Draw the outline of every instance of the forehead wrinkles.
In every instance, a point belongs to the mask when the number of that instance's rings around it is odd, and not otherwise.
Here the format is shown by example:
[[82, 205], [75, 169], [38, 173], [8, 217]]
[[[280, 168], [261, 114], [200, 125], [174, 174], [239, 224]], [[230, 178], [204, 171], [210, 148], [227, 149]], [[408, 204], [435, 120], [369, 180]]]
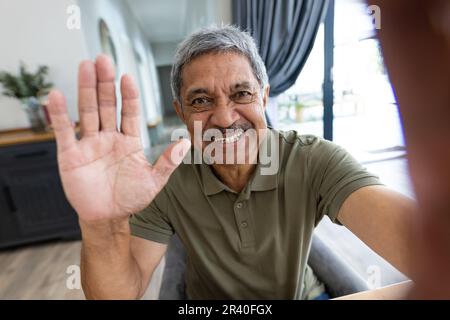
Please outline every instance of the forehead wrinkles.
[[192, 89], [205, 88], [215, 91], [218, 90], [228, 92], [234, 84], [245, 82], [249, 82], [257, 86], [258, 82], [255, 76], [248, 60], [246, 57], [235, 53], [222, 53], [218, 54], [208, 54], [198, 57], [182, 68], [182, 96]]

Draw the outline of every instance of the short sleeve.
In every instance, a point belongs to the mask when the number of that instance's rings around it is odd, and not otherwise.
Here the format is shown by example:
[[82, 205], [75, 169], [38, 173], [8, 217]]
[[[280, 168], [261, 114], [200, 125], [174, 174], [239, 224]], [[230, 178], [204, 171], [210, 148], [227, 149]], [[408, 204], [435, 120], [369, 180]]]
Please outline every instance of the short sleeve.
[[334, 222], [340, 224], [337, 218], [341, 206], [350, 194], [363, 187], [373, 185], [382, 185], [379, 179], [376, 175], [370, 173], [355, 159], [343, 148], [329, 141], [318, 138], [311, 146], [310, 152], [308, 158], [309, 174], [312, 190], [316, 198], [317, 207], [316, 216], [316, 226], [325, 214]]
[[157, 242], [165, 244], [168, 244], [174, 232], [174, 230], [169, 220], [167, 210], [167, 196], [165, 190], [163, 189], [150, 204], [147, 208], [140, 212], [131, 216], [129, 222], [130, 223], [131, 235]]

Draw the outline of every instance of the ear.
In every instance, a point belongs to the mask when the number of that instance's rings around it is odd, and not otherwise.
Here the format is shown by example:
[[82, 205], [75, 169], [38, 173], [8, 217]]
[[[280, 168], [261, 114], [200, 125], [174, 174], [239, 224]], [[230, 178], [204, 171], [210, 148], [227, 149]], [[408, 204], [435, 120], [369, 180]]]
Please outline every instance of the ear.
[[173, 105], [178, 116], [183, 122], [183, 123], [187, 124], [186, 123], [183, 112], [181, 105], [178, 100], [173, 100]]
[[270, 88], [270, 85], [267, 85], [263, 90], [263, 107], [265, 111], [269, 98]]

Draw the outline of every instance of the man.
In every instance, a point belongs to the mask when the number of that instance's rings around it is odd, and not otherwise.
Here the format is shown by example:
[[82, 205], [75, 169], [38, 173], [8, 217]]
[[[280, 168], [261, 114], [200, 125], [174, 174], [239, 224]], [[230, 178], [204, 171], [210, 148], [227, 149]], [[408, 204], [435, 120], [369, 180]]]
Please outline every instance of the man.
[[[188, 258], [186, 286], [187, 296], [192, 299], [224, 298], [291, 299], [302, 297], [305, 269], [313, 230], [324, 215], [346, 226], [373, 249], [404, 273], [410, 275], [414, 235], [414, 202], [382, 186], [376, 177], [365, 171], [347, 152], [330, 142], [311, 136], [303, 136], [293, 132], [279, 132], [267, 128], [264, 113], [269, 94], [267, 74], [254, 42], [249, 35], [233, 27], [204, 29], [188, 37], [178, 48], [172, 72], [172, 86], [176, 111], [191, 134], [196, 150], [202, 152], [211, 145], [226, 155], [235, 150], [245, 152], [245, 162], [221, 163], [179, 164], [190, 148], [190, 142], [185, 139], [170, 146], [153, 166], [147, 163], [139, 139], [138, 93], [132, 78], [126, 75], [121, 78], [122, 118], [120, 131], [116, 127], [116, 104], [113, 67], [105, 56], [98, 57], [95, 63], [87, 61], [81, 63], [79, 74], [79, 103], [81, 140], [77, 141], [66, 111], [63, 95], [54, 90], [50, 95], [50, 112], [58, 144], [58, 158], [62, 182], [68, 199], [78, 214], [83, 237], [81, 260], [83, 288], [87, 298], [116, 298], [135, 299], [143, 296], [154, 270], [165, 253], [169, 238], [176, 232], [186, 247]], [[248, 140], [243, 132], [257, 131], [257, 151], [262, 152], [266, 141], [276, 141], [279, 168], [273, 174], [262, 174], [263, 165], [255, 163], [255, 150], [248, 146]], [[195, 127], [200, 122], [202, 132], [215, 129], [224, 135], [208, 141], [195, 141]]]

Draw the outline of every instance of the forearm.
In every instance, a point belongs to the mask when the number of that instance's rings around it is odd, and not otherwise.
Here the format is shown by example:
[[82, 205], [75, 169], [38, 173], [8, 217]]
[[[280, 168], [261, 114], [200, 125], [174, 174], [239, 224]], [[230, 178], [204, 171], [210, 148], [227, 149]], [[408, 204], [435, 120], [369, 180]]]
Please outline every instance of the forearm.
[[339, 216], [339, 220], [374, 251], [384, 258], [400, 271], [412, 279], [414, 279], [414, 273], [413, 268], [418, 258], [417, 246], [418, 220], [416, 203], [412, 200], [402, 195], [387, 188], [379, 186], [370, 186], [358, 190], [349, 197], [342, 207]]
[[142, 289], [142, 281], [140, 271], [131, 251], [130, 244], [131, 239], [128, 219], [122, 219], [118, 220], [98, 223], [86, 223], [80, 220], [80, 226], [82, 231], [81, 270], [82, 286], [87, 299], [136, 299], [140, 297]]

